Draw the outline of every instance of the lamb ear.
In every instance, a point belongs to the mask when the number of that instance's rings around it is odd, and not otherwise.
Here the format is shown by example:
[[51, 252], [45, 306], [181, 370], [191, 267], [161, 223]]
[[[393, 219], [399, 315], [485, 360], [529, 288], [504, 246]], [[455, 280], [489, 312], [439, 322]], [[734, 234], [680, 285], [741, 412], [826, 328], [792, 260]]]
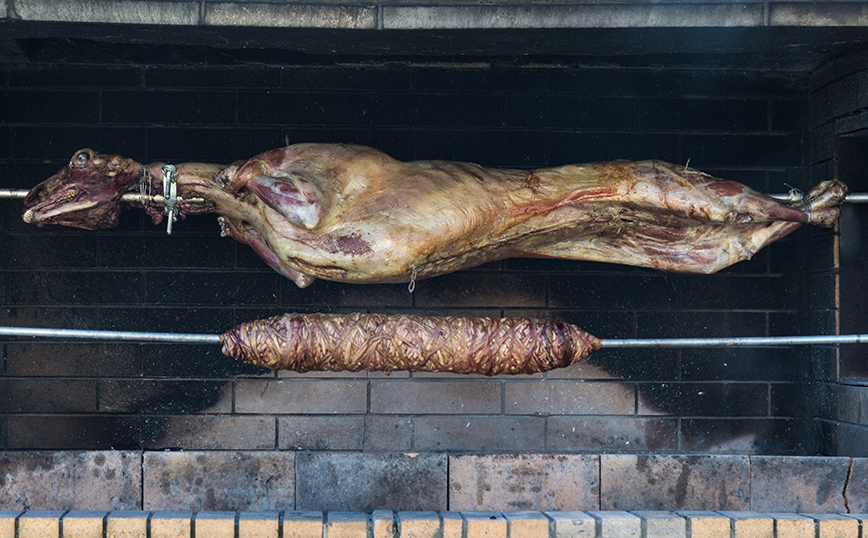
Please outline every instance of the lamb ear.
[[286, 174], [285, 176], [277, 177], [265, 175], [258, 175], [250, 179], [246, 186], [271, 208], [280, 213], [293, 223], [312, 230], [320, 221], [322, 210], [322, 196], [319, 190], [312, 182], [297, 174]]

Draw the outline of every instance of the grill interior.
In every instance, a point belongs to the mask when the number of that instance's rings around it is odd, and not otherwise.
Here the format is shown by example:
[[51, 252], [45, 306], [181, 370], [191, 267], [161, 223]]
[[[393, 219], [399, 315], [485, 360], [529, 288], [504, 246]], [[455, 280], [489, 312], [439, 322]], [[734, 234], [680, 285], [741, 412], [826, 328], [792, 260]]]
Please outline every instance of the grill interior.
[[[777, 193], [838, 177], [854, 192], [864, 192], [868, 133], [868, 58], [860, 3], [798, 3], [761, 7], [764, 24], [739, 26], [734, 4], [660, 5], [663, 24], [654, 24], [641, 4], [570, 6], [509, 4], [493, 10], [469, 4], [418, 7], [378, 5], [368, 29], [365, 10], [333, 20], [321, 14], [297, 29], [267, 22], [218, 25], [235, 4], [197, 3], [198, 24], [98, 21], [62, 13], [41, 16], [38, 2], [12, 2], [0, 30], [0, 188], [28, 189], [51, 175], [84, 146], [141, 160], [231, 162], [298, 141], [369, 144], [399, 159], [449, 159], [500, 167], [528, 168], [617, 159], [661, 159], [744, 183], [762, 192]], [[587, 455], [868, 456], [864, 346], [600, 350], [579, 366], [527, 377], [269, 372], [222, 356], [217, 346], [79, 342], [6, 338], [0, 380], [0, 446], [18, 469], [35, 453], [122, 450], [155, 458], [166, 450], [304, 457], [313, 470], [321, 458], [386, 458], [397, 453], [419, 453], [446, 465], [441, 457], [515, 455]], [[221, 238], [213, 214], [185, 218], [169, 237], [138, 209], [125, 212], [117, 229], [95, 232], [22, 223], [20, 200], [0, 200], [0, 325], [217, 334], [245, 321], [287, 312], [360, 312], [543, 318], [572, 322], [600, 338], [779, 336], [868, 332], [863, 318], [865, 210], [846, 204], [839, 232], [806, 227], [744, 262], [714, 275], [678, 275], [600, 263], [515, 258], [420, 282], [411, 294], [405, 284], [351, 285], [320, 281], [303, 290], [266, 267], [248, 247]], [[165, 2], [164, 16], [183, 3]]]

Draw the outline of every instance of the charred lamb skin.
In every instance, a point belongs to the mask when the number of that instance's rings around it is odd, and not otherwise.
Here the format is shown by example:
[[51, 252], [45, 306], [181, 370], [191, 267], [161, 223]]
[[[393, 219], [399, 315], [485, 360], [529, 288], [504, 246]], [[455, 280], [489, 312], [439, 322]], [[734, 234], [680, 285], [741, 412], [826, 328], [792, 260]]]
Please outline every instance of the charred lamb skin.
[[252, 364], [269, 368], [300, 371], [384, 371], [449, 372], [459, 374], [480, 374], [490, 376], [505, 374], [533, 374], [574, 364], [602, 345], [595, 337], [568, 323], [524, 318], [506, 318], [502, 319], [368, 314], [335, 315], [331, 314], [287, 314], [266, 319], [247, 322], [221, 335], [223, 353]]
[[[658, 161], [618, 161], [529, 170], [486, 168], [473, 164], [444, 161], [400, 162], [379, 151], [365, 146], [336, 144], [299, 144], [272, 150], [228, 166], [198, 163], [177, 164], [177, 179], [181, 195], [205, 198], [205, 205], [180, 204], [180, 213], [217, 212], [223, 234], [250, 245], [268, 265], [304, 288], [317, 278], [352, 283], [399, 282], [431, 277], [509, 257], [541, 257], [609, 262], [685, 273], [713, 273], [746, 258], [805, 223], [833, 227], [847, 188], [836, 180], [820, 183], [802, 198], [782, 203], [735, 182], [719, 179], [686, 167]], [[25, 221], [39, 224], [52, 223], [96, 229], [116, 226], [122, 193], [139, 191], [140, 169], [148, 171], [154, 193], [160, 194], [161, 162], [145, 166], [121, 157], [80, 149], [66, 168], [33, 189], [25, 202]], [[147, 208], [155, 222], [163, 218], [158, 208]]]

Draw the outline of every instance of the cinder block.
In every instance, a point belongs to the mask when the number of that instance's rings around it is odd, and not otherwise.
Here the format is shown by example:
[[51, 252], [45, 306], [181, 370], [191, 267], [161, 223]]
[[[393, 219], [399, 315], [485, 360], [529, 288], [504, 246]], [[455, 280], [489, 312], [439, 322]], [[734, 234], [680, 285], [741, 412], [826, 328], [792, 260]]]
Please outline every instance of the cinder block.
[[279, 419], [279, 448], [283, 450], [308, 450], [331, 451], [343, 450], [356, 451], [362, 450], [366, 435], [365, 418], [361, 416], [293, 416]]
[[600, 500], [602, 510], [664, 510], [669, 509], [734, 510], [750, 508], [750, 468], [748, 458], [744, 456], [616, 455], [605, 454], [600, 456], [601, 489]]
[[370, 525], [371, 529], [371, 534], [370, 538], [394, 538], [394, 513], [390, 510], [374, 510], [371, 515]]
[[[589, 455], [505, 454], [501, 455], [460, 455], [450, 457], [449, 490], [451, 508], [461, 510], [496, 510], [505, 506], [528, 510], [579, 510], [598, 509], [599, 487], [598, 465], [599, 455]], [[485, 488], [478, 486], [484, 483]]]
[[510, 537], [533, 538], [549, 538], [549, 520], [542, 513], [534, 511], [509, 511], [503, 513], [508, 525], [508, 534]]
[[322, 538], [324, 529], [323, 513], [318, 511], [288, 511], [284, 513], [283, 522], [283, 538]]
[[732, 538], [775, 538], [774, 533], [774, 522], [772, 518], [766, 515], [747, 511], [721, 511], [720, 513], [729, 518], [731, 522]]
[[447, 457], [443, 454], [396, 454], [309, 452], [296, 455], [296, 508], [303, 510], [336, 510], [368, 512], [383, 506], [399, 510], [446, 509]]
[[[103, 510], [128, 510], [141, 508], [141, 475], [142, 457], [140, 452], [124, 451], [15, 451], [3, 453], [3, 472], [8, 478], [0, 483], [0, 500], [16, 499], [17, 506], [50, 509]], [[57, 424], [47, 430], [53, 435], [61, 435], [71, 423], [68, 419], [66, 424]], [[27, 422], [52, 416], [37, 417], [24, 417], [22, 427], [37, 431], [37, 427]], [[83, 424], [73, 420], [77, 428], [85, 428]]]
[[463, 536], [464, 520], [459, 512], [449, 511], [445, 511], [440, 513], [443, 531], [443, 538], [462, 538]]
[[688, 533], [691, 538], [731, 538], [731, 526], [730, 519], [718, 513], [710, 511], [682, 511], [677, 513], [685, 518], [687, 522]]
[[687, 538], [687, 523], [685, 518], [672, 512], [662, 511], [640, 511], [632, 513], [640, 518], [643, 530], [643, 538]]
[[279, 513], [268, 511], [247, 511], [239, 513], [238, 522], [238, 538], [278, 538], [279, 534]]
[[18, 518], [18, 538], [59, 538], [60, 534], [60, 519], [64, 512], [59, 510], [35, 510], [26, 512]]
[[596, 519], [582, 512], [572, 511], [566, 511], [562, 512], [546, 512], [545, 515], [551, 520], [552, 534], [553, 538], [596, 538]]
[[9, 511], [5, 510], [0, 512], [0, 538], [16, 538], [15, 522], [16, 520], [22, 513], [21, 511]]
[[[833, 514], [804, 514], [805, 516], [810, 517], [816, 521], [817, 538], [859, 538], [860, 524], [858, 520], [843, 515]], [[736, 536], [733, 538], [740, 538]]]
[[150, 538], [190, 538], [192, 534], [192, 512], [182, 511], [159, 511], [153, 513], [150, 519]]
[[812, 519], [804, 516], [792, 513], [767, 513], [767, 515], [773, 519], [775, 528], [775, 538], [815, 538], [815, 524]]
[[[183, 416], [177, 414], [155, 419], [145, 418], [146, 427], [156, 421], [160, 426], [160, 436], [145, 440], [145, 448], [152, 450], [181, 446], [188, 450], [231, 450], [236, 451], [273, 450], [275, 446], [275, 421], [272, 417], [224, 415], [203, 416], [193, 415]], [[172, 505], [169, 509], [178, 508]]]
[[294, 468], [296, 455], [292, 452], [232, 452], [226, 451], [204, 452], [173, 452], [145, 452], [143, 472], [144, 507], [151, 510], [172, 509], [203, 510], [277, 510], [294, 504], [295, 486]]
[[844, 512], [846, 507], [841, 493], [847, 480], [849, 458], [841, 457], [798, 457], [776, 456], [750, 456], [751, 492], [750, 509], [762, 512]]
[[104, 511], [70, 511], [63, 516], [62, 521], [62, 530], [64, 538], [102, 538], [104, 530], [105, 519], [108, 512]]
[[196, 514], [194, 521], [195, 534], [197, 538], [235, 538], [236, 513], [228, 511], [201, 511]]
[[366, 381], [332, 380], [267, 379], [269, 380], [246, 380], [238, 381], [236, 387], [236, 412], [257, 414], [266, 413], [326, 414], [357, 414], [366, 412], [367, 402], [367, 385]]
[[590, 382], [582, 380], [551, 383], [506, 382], [505, 387], [505, 414], [578, 415], [633, 415], [635, 404], [635, 385], [606, 382]]
[[440, 536], [441, 530], [441, 520], [437, 513], [433, 511], [405, 511], [397, 513], [396, 518], [398, 529], [398, 535], [402, 538], [436, 538]]
[[526, 453], [545, 452], [545, 417], [495, 416], [476, 417], [454, 416], [414, 416], [414, 449], [420, 451], [487, 452], [494, 446], [499, 450]]
[[397, 383], [390, 381], [371, 381], [371, 412], [378, 414], [499, 414], [501, 410], [501, 383], [492, 381], [471, 383], [460, 381], [450, 382], [408, 381]]
[[862, 457], [856, 457], [851, 459], [852, 464], [850, 481], [846, 492], [849, 506], [851, 512], [859, 514], [868, 514], [868, 458]]
[[499, 512], [487, 511], [478, 511], [466, 512], [462, 511], [461, 514], [464, 520], [465, 536], [470, 537], [503, 538], [507, 538], [508, 529], [507, 522], [503, 515]]
[[110, 513], [106, 519], [106, 538], [147, 538], [147, 527], [149, 512], [145, 511], [116, 511]]
[[641, 519], [627, 512], [621, 511], [589, 511], [588, 514], [596, 520], [597, 524], [599, 538], [641, 538]]
[[367, 518], [365, 513], [359, 512], [350, 512], [335, 511], [327, 513], [326, 533], [329, 538], [367, 538]]

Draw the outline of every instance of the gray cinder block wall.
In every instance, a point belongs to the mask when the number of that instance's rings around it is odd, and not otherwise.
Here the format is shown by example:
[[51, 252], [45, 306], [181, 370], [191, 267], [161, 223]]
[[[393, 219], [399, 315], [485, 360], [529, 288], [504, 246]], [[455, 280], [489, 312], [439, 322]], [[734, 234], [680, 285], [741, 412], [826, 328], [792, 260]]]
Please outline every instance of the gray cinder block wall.
[[[111, 60], [100, 49], [66, 50], [61, 43], [25, 64], [0, 68], [0, 175], [3, 187], [29, 188], [62, 167], [79, 147], [141, 160], [232, 162], [287, 143], [316, 141], [366, 143], [401, 159], [431, 158], [467, 160], [490, 166], [531, 167], [613, 159], [658, 159], [681, 163], [770, 192], [807, 184], [802, 145], [810, 102], [806, 72], [764, 72], [740, 68], [571, 67], [554, 64], [520, 68], [484, 64], [410, 65], [400, 62], [331, 65], [190, 63], [178, 59], [194, 53], [170, 48], [152, 53], [147, 64], [133, 45], [118, 51], [123, 60]], [[805, 400], [808, 359], [786, 347], [730, 350], [602, 350], [575, 367], [536, 376], [488, 378], [452, 375], [276, 373], [247, 366], [222, 356], [216, 346], [56, 342], [6, 339], [0, 395], [0, 446], [9, 450], [143, 449], [469, 453], [682, 453], [813, 454], [817, 447]], [[100, 232], [31, 227], [20, 221], [20, 202], [3, 201], [0, 324], [27, 326], [218, 333], [244, 321], [289, 311], [370, 312], [544, 317], [570, 321], [602, 338], [777, 335], [803, 331], [808, 322], [802, 267], [803, 231], [761, 252], [752, 260], [712, 276], [676, 275], [607, 264], [516, 259], [419, 282], [413, 294], [403, 285], [344, 285], [321, 281], [303, 290], [266, 268], [246, 246], [221, 238], [213, 215], [179, 221], [171, 238], [134, 209], [124, 214], [119, 228]]]
[[[823, 66], [811, 75], [810, 110], [810, 170], [813, 178], [830, 177], [834, 174], [848, 184], [852, 192], [861, 192], [868, 188], [865, 177], [868, 140], [868, 55], [847, 55]], [[866, 257], [863, 240], [866, 212], [863, 207], [851, 203], [843, 208], [840, 228], [840, 247], [836, 250], [834, 244], [839, 238], [836, 233], [812, 233], [811, 252], [841, 252], [838, 259], [820, 255], [812, 258], [811, 315], [812, 330], [822, 332], [833, 331], [837, 325], [842, 334], [852, 334], [865, 331], [864, 313], [865, 281], [863, 277]], [[812, 367], [817, 384], [813, 393], [821, 451], [827, 454], [868, 455], [868, 417], [865, 413], [868, 391], [864, 381], [868, 364], [866, 352], [861, 346], [841, 346], [841, 349], [817, 347], [813, 350]]]

